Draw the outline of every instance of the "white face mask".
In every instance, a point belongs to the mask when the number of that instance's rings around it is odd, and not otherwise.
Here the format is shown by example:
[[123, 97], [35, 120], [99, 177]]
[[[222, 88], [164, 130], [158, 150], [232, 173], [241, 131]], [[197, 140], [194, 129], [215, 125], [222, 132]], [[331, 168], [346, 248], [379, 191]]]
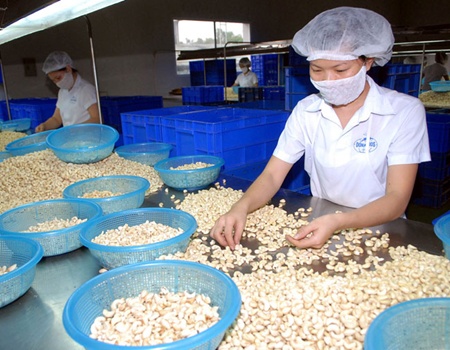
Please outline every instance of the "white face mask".
[[242, 71], [244, 74], [248, 72], [250, 70], [246, 67], [244, 67], [243, 66]]
[[73, 86], [74, 82], [73, 76], [72, 73], [65, 72], [64, 77], [57, 83], [56, 84], [60, 89], [64, 89], [68, 90]]
[[338, 106], [347, 104], [357, 99], [361, 94], [363, 92], [366, 81], [366, 68], [364, 64], [359, 72], [354, 76], [342, 79], [334, 80], [317, 81], [310, 79], [315, 88], [318, 89], [322, 97], [327, 103]]

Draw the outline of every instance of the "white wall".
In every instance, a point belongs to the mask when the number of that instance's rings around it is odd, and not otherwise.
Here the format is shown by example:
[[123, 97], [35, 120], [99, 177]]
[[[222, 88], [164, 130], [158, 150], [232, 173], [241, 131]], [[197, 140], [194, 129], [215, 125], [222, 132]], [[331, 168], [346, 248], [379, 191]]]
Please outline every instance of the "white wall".
[[[233, 0], [222, 1], [214, 0], [128, 0], [88, 16], [92, 25], [97, 70], [100, 90], [103, 95], [160, 95], [165, 96], [173, 89], [189, 85], [189, 76], [180, 76], [176, 74], [173, 31], [173, 19], [215, 20], [245, 22], [250, 23], [252, 40], [256, 42], [274, 40], [289, 39], [314, 16], [324, 10], [340, 5], [365, 7], [381, 13], [392, 23], [404, 24], [402, 0], [392, 0], [388, 3], [371, 0], [351, 0], [343, 1], [331, 0], [314, 2], [297, 0], [280, 2], [256, 0], [243, 1]], [[9, 95], [13, 98], [55, 96], [56, 91], [51, 84], [46, 84], [46, 79], [41, 70], [42, 64], [48, 53], [54, 50], [65, 50], [71, 55], [82, 76], [93, 83], [93, 76], [86, 22], [83, 17], [53, 28], [14, 41], [0, 46]], [[25, 77], [22, 58], [36, 58], [37, 70], [37, 77]]]

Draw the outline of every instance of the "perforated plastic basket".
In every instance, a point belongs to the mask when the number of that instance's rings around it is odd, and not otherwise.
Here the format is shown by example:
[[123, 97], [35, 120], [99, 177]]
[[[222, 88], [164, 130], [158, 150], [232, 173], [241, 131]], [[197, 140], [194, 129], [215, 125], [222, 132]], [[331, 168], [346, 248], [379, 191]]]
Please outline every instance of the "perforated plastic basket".
[[450, 349], [450, 298], [424, 298], [403, 302], [390, 307], [379, 314], [370, 325], [366, 334], [364, 342], [364, 350], [415, 350]]
[[88, 281], [72, 294], [65, 306], [63, 314], [63, 324], [68, 334], [78, 343], [88, 349], [101, 349], [108, 350], [129, 349], [130, 347], [102, 343], [89, 337], [91, 325], [97, 316], [102, 315], [103, 308], [110, 308], [110, 304], [117, 298], [136, 296], [144, 289], [150, 292], [159, 293], [162, 286], [173, 292], [193, 292], [210, 297], [212, 306], [217, 306], [220, 318], [218, 322], [208, 329], [191, 337], [174, 342], [152, 346], [143, 346], [138, 349], [178, 350], [183, 349], [217, 349], [226, 331], [238, 315], [241, 307], [241, 297], [238, 288], [230, 278], [220, 271], [208, 266], [193, 262], [168, 260], [136, 264], [122, 267], [104, 273]]
[[[205, 155], [195, 155], [191, 156], [185, 156], [173, 157], [162, 160], [155, 164], [154, 168], [158, 173], [162, 180], [166, 185], [178, 190], [183, 190], [185, 189], [191, 191], [201, 189], [206, 187], [215, 181], [218, 177], [221, 169], [224, 164], [224, 160], [220, 157]], [[196, 162], [200, 162], [213, 165], [204, 168], [184, 170], [173, 170], [170, 168], [176, 168], [183, 165], [198, 163]]]
[[12, 156], [9, 152], [5, 151], [1, 151], [0, 154], [0, 163], [4, 161], [6, 159], [11, 157]]
[[14, 131], [21, 132], [30, 129], [31, 122], [31, 118], [21, 118], [19, 119], [15, 119], [7, 121], [4, 121], [4, 122], [0, 124], [0, 130], [7, 131]]
[[[107, 268], [113, 268], [124, 265], [153, 260], [164, 254], [172, 254], [186, 251], [190, 238], [197, 228], [197, 223], [194, 217], [186, 212], [174, 209], [160, 208], [140, 208], [106, 215], [96, 220], [94, 220], [81, 231], [80, 236], [81, 243], [88, 248], [92, 254], [99, 262], [103, 266]], [[115, 229], [126, 224], [133, 226], [142, 224], [147, 221], [152, 221], [178, 229], [181, 228], [183, 233], [165, 241], [150, 244], [135, 246], [113, 246], [103, 245], [92, 242], [92, 240], [103, 232], [111, 229]]]
[[[69, 252], [82, 247], [79, 237], [80, 230], [89, 223], [89, 221], [102, 215], [102, 209], [96, 204], [85, 200], [77, 199], [52, 199], [23, 205], [9, 210], [0, 215], [0, 238], [5, 234], [32, 239], [40, 243], [44, 250], [44, 256], [50, 256], [57, 255]], [[88, 220], [80, 224], [62, 229], [44, 232], [28, 233], [23, 231], [27, 230], [32, 226], [55, 219], [70, 219], [74, 217], [81, 219], [86, 219]]]
[[448, 81], [435, 81], [429, 83], [432, 90], [432, 91], [437, 92], [449, 92], [450, 90], [450, 82]]
[[98, 198], [84, 198], [84, 199], [97, 204], [102, 208], [104, 215], [129, 209], [139, 208], [143, 204], [145, 197], [145, 192], [149, 189], [150, 185], [148, 180], [139, 176], [125, 175], [112, 175], [110, 176], [105, 176], [79, 181], [65, 188], [63, 194], [63, 198], [81, 198], [86, 194], [96, 191], [108, 191], [116, 195], [110, 197]]
[[41, 151], [47, 149], [48, 147], [46, 139], [49, 134], [53, 132], [52, 130], [42, 132], [30, 135], [24, 137], [11, 142], [5, 147], [6, 151], [10, 152], [12, 155], [17, 156], [24, 155], [33, 152]]
[[79, 124], [64, 127], [56, 130], [48, 135], [47, 140], [48, 147], [53, 151], [58, 158], [65, 162], [72, 163], [92, 163], [97, 162], [109, 156], [112, 152], [116, 142], [119, 138], [119, 134], [117, 130], [109, 126], [100, 124]]
[[43, 250], [40, 244], [28, 238], [24, 238], [6, 235], [0, 236], [0, 266], [5, 266], [9, 267], [17, 263], [17, 269], [0, 276], [0, 308], [14, 301], [24, 294], [30, 287], [35, 277], [35, 270], [36, 266], [43, 256]]
[[173, 146], [169, 144], [165, 143], [152, 142], [150, 143], [137, 143], [125, 145], [119, 147], [114, 150], [119, 156], [129, 160], [135, 161], [149, 166], [154, 166], [154, 164], [161, 160], [168, 158]]
[[441, 217], [437, 220], [434, 226], [434, 231], [436, 235], [442, 241], [446, 257], [450, 260], [450, 210], [448, 213]]

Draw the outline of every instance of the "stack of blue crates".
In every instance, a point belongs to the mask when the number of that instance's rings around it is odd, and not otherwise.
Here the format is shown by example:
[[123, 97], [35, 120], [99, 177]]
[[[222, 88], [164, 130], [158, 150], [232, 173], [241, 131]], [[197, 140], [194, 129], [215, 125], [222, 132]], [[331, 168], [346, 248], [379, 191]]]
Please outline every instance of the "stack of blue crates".
[[306, 57], [300, 55], [296, 53], [292, 46], [290, 46], [289, 49], [289, 53], [288, 62], [289, 60], [288, 66], [290, 67], [309, 66], [309, 62], [307, 61]]
[[421, 64], [388, 64], [382, 67], [377, 66], [373, 67], [368, 71], [368, 75], [371, 76], [378, 85], [410, 95], [416, 97], [418, 97], [420, 89], [420, 72]]
[[[56, 105], [56, 98], [25, 98], [23, 99], [13, 99], [9, 101], [9, 104], [11, 116], [12, 119], [16, 119], [31, 118], [31, 123], [30, 127], [32, 131], [33, 129], [41, 123], [44, 122], [53, 115]], [[4, 112], [2, 106], [3, 121], [8, 119], [6, 108], [6, 103], [4, 102]]]
[[450, 110], [436, 110], [427, 112], [427, 124], [429, 137], [431, 157], [431, 162], [420, 163], [418, 174], [412, 199], [415, 204], [436, 208], [440, 208], [450, 200]]
[[113, 127], [122, 135], [121, 113], [135, 111], [157, 108], [163, 108], [163, 101], [162, 96], [106, 96], [100, 98], [103, 123]]
[[214, 86], [202, 86], [182, 87], [182, 101], [183, 105], [200, 105], [207, 104], [224, 103], [224, 86], [222, 85]]
[[294, 109], [298, 102], [309, 95], [314, 93], [318, 93], [318, 91], [312, 84], [310, 80], [309, 70], [309, 66], [300, 66], [296, 67], [289, 67], [285, 69], [286, 73], [286, 83], [285, 87], [286, 91], [285, 102], [285, 109], [290, 110]]
[[[213, 60], [192, 61], [189, 63], [190, 67], [190, 86], [211, 85], [218, 85], [225, 86], [225, 61], [222, 59], [217, 59]], [[236, 59], [226, 59], [226, 85], [231, 86], [236, 79]]]
[[189, 117], [189, 113], [192, 112], [215, 109], [215, 107], [190, 105], [180, 106], [135, 111], [131, 112], [121, 113], [121, 122], [123, 134], [123, 143], [126, 144], [153, 142], [162, 142], [161, 118], [172, 115], [176, 115], [182, 117], [182, 115], [187, 118]]
[[262, 55], [251, 55], [251, 70], [257, 75], [258, 79], [258, 84], [261, 86], [266, 86], [279, 85], [279, 60], [280, 58], [278, 54], [266, 54]]
[[239, 102], [247, 102], [267, 100], [284, 101], [285, 97], [285, 86], [259, 86], [257, 87], [238, 87], [238, 96]]
[[187, 115], [161, 117], [162, 137], [163, 142], [173, 144], [176, 155], [207, 154], [222, 157], [225, 161], [224, 169], [228, 170], [269, 159], [276, 145], [289, 114], [284, 111], [229, 108], [218, 108], [214, 110], [194, 112]]

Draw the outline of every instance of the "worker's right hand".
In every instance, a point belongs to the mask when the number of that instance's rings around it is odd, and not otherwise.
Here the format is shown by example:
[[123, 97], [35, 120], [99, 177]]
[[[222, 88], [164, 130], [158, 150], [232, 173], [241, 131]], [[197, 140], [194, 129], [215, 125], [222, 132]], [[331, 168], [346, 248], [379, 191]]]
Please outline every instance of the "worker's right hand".
[[243, 231], [245, 227], [247, 215], [245, 211], [239, 210], [236, 208], [232, 208], [229, 212], [219, 217], [214, 226], [210, 232], [210, 236], [217, 241], [220, 245], [225, 246], [229, 246], [233, 251], [240, 242], [242, 235]]
[[44, 123], [39, 124], [35, 129], [36, 134], [37, 133], [45, 131], [45, 127]]

